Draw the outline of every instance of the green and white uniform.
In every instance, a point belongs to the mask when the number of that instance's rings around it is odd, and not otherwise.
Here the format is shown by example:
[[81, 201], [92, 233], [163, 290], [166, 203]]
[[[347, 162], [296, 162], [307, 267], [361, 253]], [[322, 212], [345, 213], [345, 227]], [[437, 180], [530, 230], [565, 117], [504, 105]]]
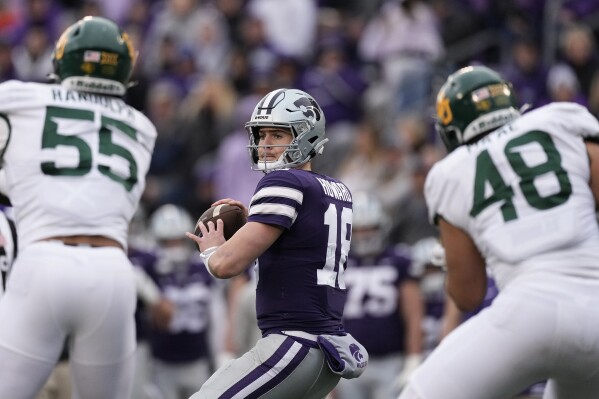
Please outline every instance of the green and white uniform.
[[61, 86], [11, 81], [0, 85], [0, 115], [9, 119], [11, 133], [3, 156], [7, 182], [6, 193], [14, 205], [21, 247], [45, 237], [73, 235], [102, 235], [115, 239], [125, 247], [128, 224], [134, 213], [143, 190], [156, 134], [154, 127], [146, 117], [117, 98], [65, 89]]
[[64, 341], [68, 338], [74, 388], [79, 398], [125, 398], [130, 390], [135, 342], [134, 312], [136, 296], [133, 269], [124, 251], [115, 247], [68, 246], [59, 241], [45, 241], [49, 237], [78, 235], [110, 237], [126, 248], [128, 227], [143, 191], [156, 136], [156, 129], [146, 117], [117, 98], [69, 90], [60, 85], [10, 81], [0, 84], [0, 116], [5, 123], [0, 131], [0, 141], [6, 178], [4, 190], [12, 202], [19, 241], [19, 255], [13, 267], [5, 294], [0, 301], [0, 397], [18, 399], [32, 398], [46, 380], [60, 354]]
[[595, 201], [589, 186], [590, 172], [583, 137], [599, 137], [599, 123], [584, 107], [571, 103], [555, 103], [530, 112], [473, 144], [460, 147], [434, 166], [427, 178], [425, 192], [431, 218], [442, 217], [451, 224], [464, 230], [472, 237], [501, 289], [519, 276], [535, 273], [545, 275], [574, 274], [599, 280], [599, 229], [595, 220]]
[[589, 185], [590, 169], [584, 139], [599, 137], [599, 123], [584, 107], [570, 103], [554, 103], [527, 113], [473, 143], [461, 145], [434, 166], [427, 177], [425, 193], [431, 219], [441, 218], [464, 231], [473, 239], [500, 287], [500, 292], [492, 305], [454, 330], [414, 373], [400, 399], [503, 399], [512, 397], [537, 381], [549, 380], [544, 398], [590, 399], [599, 395], [599, 230], [595, 215], [595, 201]]

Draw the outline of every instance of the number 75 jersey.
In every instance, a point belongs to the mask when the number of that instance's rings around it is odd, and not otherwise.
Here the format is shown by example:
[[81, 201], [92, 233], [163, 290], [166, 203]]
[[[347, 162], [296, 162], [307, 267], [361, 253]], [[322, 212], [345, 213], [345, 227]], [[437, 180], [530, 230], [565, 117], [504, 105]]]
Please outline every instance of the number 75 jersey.
[[156, 129], [145, 116], [118, 98], [68, 90], [59, 85], [8, 81], [0, 85], [0, 116], [9, 126], [8, 137], [0, 135], [0, 147], [3, 151], [3, 168], [6, 174], [6, 192], [14, 207], [20, 248], [39, 239], [55, 236], [82, 235], [102, 235], [115, 239], [125, 247], [128, 225], [143, 191], [156, 136]]
[[486, 136], [476, 143], [460, 147], [432, 167], [425, 184], [425, 194], [431, 220], [441, 217], [451, 224], [464, 230], [472, 237], [501, 286], [517, 273], [534, 270], [555, 271], [563, 273], [591, 273], [596, 277], [599, 272], [599, 232], [595, 216], [595, 201], [589, 185], [590, 171], [584, 138], [597, 138], [599, 134], [599, 123], [585, 108], [573, 103], [553, 103], [530, 112]]

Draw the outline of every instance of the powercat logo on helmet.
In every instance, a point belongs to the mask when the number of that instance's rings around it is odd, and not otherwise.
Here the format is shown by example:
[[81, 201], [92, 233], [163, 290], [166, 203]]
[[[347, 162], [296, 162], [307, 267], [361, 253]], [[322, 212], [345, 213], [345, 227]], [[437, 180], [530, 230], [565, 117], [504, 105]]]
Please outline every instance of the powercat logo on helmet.
[[297, 106], [307, 118], [317, 121], [321, 120], [321, 110], [314, 100], [310, 99], [306, 97], [300, 97], [300, 98], [293, 103], [293, 104]]

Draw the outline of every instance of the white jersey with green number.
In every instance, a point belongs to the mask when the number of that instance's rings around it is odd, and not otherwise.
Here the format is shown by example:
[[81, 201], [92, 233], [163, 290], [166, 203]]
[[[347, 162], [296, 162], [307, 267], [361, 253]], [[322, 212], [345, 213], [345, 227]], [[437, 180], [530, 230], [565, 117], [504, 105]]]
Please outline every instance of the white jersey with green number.
[[583, 137], [599, 137], [599, 123], [584, 107], [571, 103], [553, 103], [525, 114], [513, 122], [495, 131], [476, 143], [460, 147], [434, 166], [426, 178], [425, 193], [431, 219], [441, 217], [449, 223], [466, 231], [473, 239], [501, 287], [518, 275], [530, 272], [543, 272], [584, 276], [599, 278], [599, 230], [595, 216], [595, 201], [589, 186], [590, 168]]
[[54, 236], [87, 235], [101, 235], [115, 239], [125, 247], [128, 227], [143, 191], [156, 136], [155, 127], [144, 115], [117, 98], [68, 90], [59, 85], [8, 81], [0, 85], [0, 116], [8, 120], [10, 127], [10, 135], [3, 157], [3, 164], [6, 174], [6, 193], [14, 206], [20, 249], [33, 241]]

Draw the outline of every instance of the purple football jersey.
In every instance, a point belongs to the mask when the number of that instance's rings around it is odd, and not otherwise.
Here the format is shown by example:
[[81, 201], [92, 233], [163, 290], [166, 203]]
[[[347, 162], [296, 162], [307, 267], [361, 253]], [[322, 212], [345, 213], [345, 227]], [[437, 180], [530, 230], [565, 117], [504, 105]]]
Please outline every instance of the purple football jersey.
[[399, 286], [406, 281], [417, 281], [416, 277], [411, 274], [411, 259], [408, 252], [400, 247], [389, 247], [378, 255], [363, 258], [350, 254], [347, 262], [348, 268], [345, 275], [348, 291], [348, 300], [345, 307], [344, 320], [345, 329], [364, 345], [371, 356], [385, 355], [404, 351], [404, 338], [405, 334], [404, 323], [400, 315], [399, 304]]
[[248, 221], [280, 226], [286, 229], [277, 241], [259, 257], [257, 266], [258, 278], [256, 302], [258, 325], [264, 334], [285, 330], [299, 330], [314, 334], [344, 332], [341, 320], [346, 299], [346, 290], [343, 275], [351, 237], [352, 201], [350, 192], [344, 184], [332, 178], [303, 170], [291, 169], [274, 171], [265, 175], [259, 183], [251, 202]]
[[[147, 315], [147, 310], [142, 300], [138, 296], [135, 313], [136, 329], [136, 338], [138, 342], [146, 340], [148, 338], [149, 330], [149, 321]], [[130, 245], [128, 249], [128, 256], [132, 264], [136, 267], [146, 270], [157, 261], [154, 253], [134, 248]]]
[[151, 328], [149, 335], [149, 340], [153, 356], [166, 362], [177, 363], [197, 360], [208, 356], [209, 352], [207, 336], [207, 329], [209, 321], [209, 307], [214, 281], [199, 258], [195, 256], [186, 264], [179, 265], [169, 272], [163, 272], [164, 268], [161, 264], [164, 260], [158, 256], [155, 262], [149, 265], [145, 265], [146, 272], [155, 282], [164, 296], [175, 305], [175, 313], [167, 331]]

